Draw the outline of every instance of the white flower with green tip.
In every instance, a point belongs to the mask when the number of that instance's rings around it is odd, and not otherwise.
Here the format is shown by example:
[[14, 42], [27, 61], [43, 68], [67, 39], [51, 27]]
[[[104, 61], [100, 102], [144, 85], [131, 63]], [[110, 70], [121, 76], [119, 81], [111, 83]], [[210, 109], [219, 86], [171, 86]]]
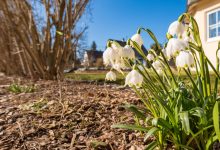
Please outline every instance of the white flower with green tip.
[[112, 48], [110, 47], [109, 47], [104, 51], [103, 56], [103, 61], [106, 66], [108, 65], [112, 65], [113, 63], [119, 59], [118, 52]]
[[182, 22], [177, 21], [173, 21], [175, 22], [171, 23], [168, 29], [168, 33], [173, 36], [176, 36], [174, 35], [178, 36], [182, 36], [183, 32], [184, 34], [185, 28]]
[[168, 41], [166, 49], [166, 53], [169, 60], [171, 57], [175, 57], [181, 50], [185, 50], [188, 46], [188, 42], [185, 41], [181, 39], [172, 38]]
[[112, 81], [116, 81], [116, 75], [113, 71], [109, 71], [106, 75], [105, 80]]
[[127, 74], [125, 81], [125, 85], [127, 85], [131, 87], [133, 86], [140, 87], [141, 87], [143, 81], [143, 77], [137, 70], [133, 70]]
[[192, 67], [194, 65], [194, 61], [193, 56], [189, 51], [180, 51], [179, 55], [176, 57], [176, 64], [177, 68], [185, 68]]
[[135, 53], [131, 46], [127, 45], [123, 47], [120, 51], [120, 56], [123, 58], [135, 59]]
[[147, 56], [147, 58], [149, 61], [153, 61], [155, 58], [156, 57], [152, 54], [150, 52]]
[[136, 42], [140, 47], [143, 45], [143, 40], [140, 34], [137, 33], [135, 34], [131, 37], [131, 40]]

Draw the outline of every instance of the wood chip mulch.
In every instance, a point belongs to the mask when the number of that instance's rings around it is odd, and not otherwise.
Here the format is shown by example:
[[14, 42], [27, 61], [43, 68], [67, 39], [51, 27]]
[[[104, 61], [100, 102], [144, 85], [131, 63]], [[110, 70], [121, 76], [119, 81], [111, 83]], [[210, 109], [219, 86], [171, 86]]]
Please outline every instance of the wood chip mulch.
[[[118, 123], [130, 124], [134, 122], [132, 114], [121, 106], [127, 102], [132, 104], [141, 105], [140, 101], [132, 90], [128, 88], [124, 88], [117, 85], [110, 85], [102, 83], [98, 84], [94, 83], [84, 83], [67, 80], [60, 82], [40, 80], [41, 81], [34, 81], [22, 78], [1, 76], [0, 79], [0, 150], [26, 149], [31, 150], [57, 149], [62, 150], [68, 149], [75, 150], [87, 149], [114, 150], [124, 150], [128, 149], [133, 150], [139, 150], [143, 149], [143, 135], [138, 132], [111, 128], [111, 125]], [[14, 83], [24, 86], [34, 86], [35, 88], [34, 92], [26, 93], [14, 93], [9, 91], [9, 86]]]

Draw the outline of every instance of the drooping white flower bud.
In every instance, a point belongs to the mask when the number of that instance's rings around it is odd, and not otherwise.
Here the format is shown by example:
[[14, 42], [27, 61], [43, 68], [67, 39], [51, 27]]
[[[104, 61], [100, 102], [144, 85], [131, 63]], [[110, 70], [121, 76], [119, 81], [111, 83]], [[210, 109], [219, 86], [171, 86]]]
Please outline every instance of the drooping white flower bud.
[[135, 34], [131, 37], [131, 40], [136, 42], [140, 47], [143, 45], [143, 40], [140, 34], [137, 33]]
[[175, 57], [181, 50], [185, 50], [188, 46], [188, 42], [185, 41], [181, 39], [171, 38], [168, 42], [166, 49], [166, 53], [169, 60], [171, 57]]
[[104, 51], [103, 56], [103, 61], [105, 65], [112, 65], [115, 61], [119, 59], [118, 52], [112, 48], [110, 47], [109, 47]]
[[112, 81], [116, 81], [116, 75], [113, 71], [109, 71], [106, 75], [105, 80]]
[[194, 64], [194, 60], [192, 54], [188, 51], [180, 51], [179, 55], [176, 57], [176, 66], [179, 68], [185, 68], [192, 67]]
[[120, 56], [123, 58], [135, 59], [135, 53], [131, 46], [127, 45], [126, 46], [122, 48], [120, 52]]
[[125, 85], [127, 85], [131, 87], [132, 86], [141, 87], [143, 81], [143, 77], [137, 70], [133, 70], [127, 74], [125, 81]]
[[171, 23], [168, 29], [168, 33], [173, 36], [177, 35], [175, 36], [181, 36], [183, 33], [185, 29], [184, 25], [181, 23], [183, 22], [175, 21], [172, 23]]
[[163, 64], [158, 60], [156, 60], [156, 61], [152, 63], [152, 65], [156, 70], [160, 70], [163, 69]]
[[153, 54], [149, 53], [147, 56], [147, 58], [149, 61], [153, 61], [155, 57]]

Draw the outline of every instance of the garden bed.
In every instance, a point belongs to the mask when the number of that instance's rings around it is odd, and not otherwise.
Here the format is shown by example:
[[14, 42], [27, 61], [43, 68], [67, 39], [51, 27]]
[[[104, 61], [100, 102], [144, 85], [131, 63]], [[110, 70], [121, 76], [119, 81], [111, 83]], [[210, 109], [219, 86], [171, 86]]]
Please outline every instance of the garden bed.
[[27, 80], [22, 78], [1, 76], [0, 81], [0, 149], [112, 149], [116, 150], [133, 149], [142, 149], [144, 144], [143, 141], [143, 137], [137, 132], [118, 129], [112, 129], [111, 126], [116, 123], [132, 123], [134, 122], [132, 114], [121, 106], [127, 102], [134, 104], [141, 105], [141, 103], [132, 90], [116, 85], [108, 85], [101, 83], [97, 84], [93, 83], [85, 83], [68, 80], [60, 82], [42, 80], [38, 81]]

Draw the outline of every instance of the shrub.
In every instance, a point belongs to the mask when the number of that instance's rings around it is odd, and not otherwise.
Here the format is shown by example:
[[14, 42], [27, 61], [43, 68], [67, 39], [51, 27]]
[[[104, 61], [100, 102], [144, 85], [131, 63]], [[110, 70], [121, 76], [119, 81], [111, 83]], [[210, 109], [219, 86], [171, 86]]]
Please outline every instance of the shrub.
[[[137, 34], [127, 41], [126, 49], [122, 47], [115, 41], [108, 41], [108, 47], [103, 56], [104, 64], [111, 65], [113, 69], [122, 73], [124, 68], [131, 68], [132, 70], [126, 77], [125, 83], [134, 89], [134, 90], [141, 99], [145, 107], [144, 111], [133, 105], [126, 107], [134, 113], [136, 120], [136, 124], [131, 125], [119, 124], [111, 126], [114, 128], [121, 128], [137, 130], [145, 133], [145, 140], [152, 136], [156, 139], [147, 145], [146, 149], [156, 149], [154, 148], [165, 149], [171, 147], [177, 149], [208, 149], [212, 146], [214, 142], [220, 141], [219, 118], [219, 110], [220, 104], [218, 94], [218, 84], [220, 76], [219, 71], [219, 65], [218, 50], [216, 51], [217, 64], [214, 66], [205, 54], [202, 45], [200, 38], [198, 26], [194, 18], [187, 14], [183, 14], [174, 22], [169, 27], [167, 35], [168, 41], [162, 49], [154, 34], [148, 29], [142, 28], [138, 29]], [[144, 54], [142, 49], [143, 41], [140, 34], [145, 31], [154, 41], [159, 54], [152, 50], [148, 53], [149, 57]], [[140, 61], [132, 57], [132, 51], [135, 48], [151, 68], [146, 68]], [[175, 74], [175, 72], [169, 64], [170, 59], [175, 60], [175, 64], [179, 72], [183, 71], [188, 79], [189, 83], [186, 82], [186, 78], [181, 78], [179, 74]], [[215, 82], [211, 82], [211, 71], [214, 71]], [[184, 20], [189, 20], [189, 25], [184, 24]], [[220, 48], [219, 43], [218, 49]]]

